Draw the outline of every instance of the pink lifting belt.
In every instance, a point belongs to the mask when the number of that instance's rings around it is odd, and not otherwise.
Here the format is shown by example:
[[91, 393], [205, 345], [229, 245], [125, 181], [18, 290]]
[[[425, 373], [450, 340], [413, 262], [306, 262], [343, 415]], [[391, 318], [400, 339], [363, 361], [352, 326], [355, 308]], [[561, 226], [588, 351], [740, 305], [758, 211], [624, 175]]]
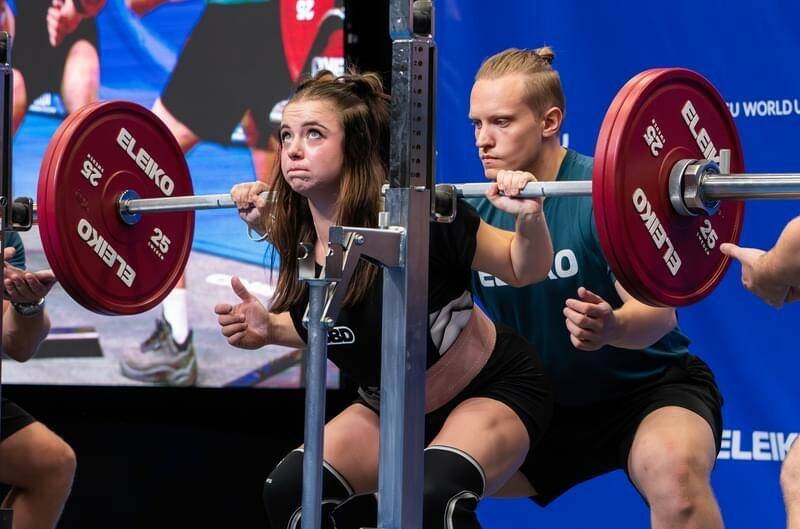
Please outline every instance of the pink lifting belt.
[[469, 384], [486, 364], [494, 349], [496, 342], [496, 329], [494, 324], [479, 307], [474, 306], [469, 319], [451, 346], [434, 365], [429, 368], [426, 373], [425, 404], [425, 414], [429, 413], [441, 407], [451, 400]]

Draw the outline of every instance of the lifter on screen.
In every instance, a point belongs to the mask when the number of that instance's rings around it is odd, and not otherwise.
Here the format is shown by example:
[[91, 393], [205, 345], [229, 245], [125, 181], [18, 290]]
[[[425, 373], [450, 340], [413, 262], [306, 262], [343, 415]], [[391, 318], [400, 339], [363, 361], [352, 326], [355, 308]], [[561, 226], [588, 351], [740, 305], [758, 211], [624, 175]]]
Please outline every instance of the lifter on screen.
[[[51, 529], [56, 525], [70, 492], [76, 466], [76, 459], [72, 448], [61, 438], [13, 402], [3, 398], [2, 403], [0, 431], [0, 481], [13, 486], [1, 506], [13, 509], [13, 529]], [[2, 337], [3, 352], [16, 361], [23, 362], [31, 358], [49, 331], [50, 322], [44, 307], [44, 299], [56, 280], [51, 270], [32, 272], [25, 271], [25, 250], [17, 232], [6, 232], [4, 269], [4, 289]]]
[[[274, 105], [289, 96], [291, 84], [282, 49], [278, 0], [206, 0], [205, 10], [189, 36], [168, 82], [161, 95], [154, 103], [153, 112], [163, 120], [177, 140], [185, 154], [202, 140], [228, 145], [233, 130], [241, 121], [252, 156], [254, 171], [258, 180], [267, 181], [277, 146], [275, 127], [270, 121], [269, 115]], [[122, 373], [131, 379], [178, 386], [194, 385], [199, 372], [188, 314], [186, 274], [162, 303], [162, 317], [157, 318], [155, 331], [137, 348], [125, 350], [121, 364]], [[135, 14], [142, 15], [162, 4], [166, 0], [125, 0], [128, 6]]]
[[99, 88], [99, 60], [97, 27], [94, 19], [105, 4], [106, 0], [16, 0], [16, 15], [6, 0], [0, 0], [2, 16], [0, 27], [11, 34], [13, 39], [12, 65], [14, 69], [14, 88], [13, 131], [18, 129], [31, 102], [43, 93], [51, 92], [60, 94], [67, 111], [71, 113], [85, 105], [97, 100]]

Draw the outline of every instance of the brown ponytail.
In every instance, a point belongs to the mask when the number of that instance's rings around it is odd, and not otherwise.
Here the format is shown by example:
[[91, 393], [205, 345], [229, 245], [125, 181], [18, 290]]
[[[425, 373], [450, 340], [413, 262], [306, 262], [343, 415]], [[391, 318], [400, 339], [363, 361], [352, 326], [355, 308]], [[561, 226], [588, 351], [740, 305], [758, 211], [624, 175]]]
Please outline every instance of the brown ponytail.
[[[344, 159], [338, 195], [336, 221], [339, 225], [376, 227], [381, 203], [381, 187], [387, 179], [386, 158], [381, 154], [387, 152], [390, 115], [389, 98], [385, 93], [379, 76], [372, 73], [359, 74], [353, 71], [338, 77], [326, 70], [300, 84], [289, 104], [307, 100], [323, 100], [332, 103], [337, 110], [344, 133], [343, 147]], [[274, 213], [267, 221], [266, 230], [280, 257], [280, 264], [278, 281], [270, 310], [275, 313], [284, 312], [301, 300], [305, 286], [297, 278], [298, 243], [303, 242], [315, 243], [316, 234], [307, 200], [293, 191], [286, 182], [278, 163], [277, 174], [273, 181], [272, 192], [277, 201]], [[357, 266], [349, 286], [343, 305], [352, 305], [364, 299], [377, 276], [377, 267], [362, 260]]]

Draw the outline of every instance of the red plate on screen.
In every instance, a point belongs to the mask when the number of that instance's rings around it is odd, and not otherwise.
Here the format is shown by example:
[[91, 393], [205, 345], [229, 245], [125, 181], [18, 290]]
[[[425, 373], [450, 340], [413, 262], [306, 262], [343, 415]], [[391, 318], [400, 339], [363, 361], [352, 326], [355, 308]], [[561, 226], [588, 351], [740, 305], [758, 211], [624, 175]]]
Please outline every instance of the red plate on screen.
[[111, 314], [134, 314], [153, 308], [170, 292], [181, 275], [191, 250], [194, 222], [193, 212], [165, 213], [144, 213], [138, 223], [129, 226], [119, 215], [118, 199], [124, 191], [131, 191], [143, 198], [192, 195], [192, 185], [185, 159], [175, 139], [159, 118], [143, 107], [127, 102], [105, 102], [90, 105], [68, 117], [53, 137], [41, 166], [37, 197], [37, 213], [44, 250], [57, 278], [68, 293], [82, 305], [96, 312]]

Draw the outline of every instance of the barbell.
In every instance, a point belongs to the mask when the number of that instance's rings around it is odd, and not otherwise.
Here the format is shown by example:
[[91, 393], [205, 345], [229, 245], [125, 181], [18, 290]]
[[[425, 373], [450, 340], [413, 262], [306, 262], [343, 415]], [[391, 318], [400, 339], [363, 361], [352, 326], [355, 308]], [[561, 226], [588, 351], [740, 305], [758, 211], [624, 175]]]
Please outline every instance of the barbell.
[[[743, 199], [800, 198], [800, 175], [744, 175], [742, 151], [736, 127], [724, 100], [708, 81], [691, 70], [662, 68], [644, 71], [627, 82], [614, 99], [605, 116], [596, 146], [592, 181], [530, 182], [521, 196], [569, 197], [590, 195], [599, 239], [610, 267], [625, 289], [641, 301], [658, 306], [680, 306], [698, 301], [711, 292], [723, 276], [730, 260], [719, 251], [719, 242], [738, 242], [743, 220]], [[93, 103], [67, 117], [49, 142], [40, 170], [35, 211], [45, 254], [61, 286], [81, 305], [96, 312], [110, 314], [134, 314], [153, 308], [170, 292], [182, 274], [191, 250], [195, 210], [234, 207], [230, 194], [193, 195], [191, 179], [183, 153], [167, 127], [150, 111], [132, 103], [118, 101]], [[443, 186], [436, 191], [467, 197], [481, 197], [490, 183]]]

